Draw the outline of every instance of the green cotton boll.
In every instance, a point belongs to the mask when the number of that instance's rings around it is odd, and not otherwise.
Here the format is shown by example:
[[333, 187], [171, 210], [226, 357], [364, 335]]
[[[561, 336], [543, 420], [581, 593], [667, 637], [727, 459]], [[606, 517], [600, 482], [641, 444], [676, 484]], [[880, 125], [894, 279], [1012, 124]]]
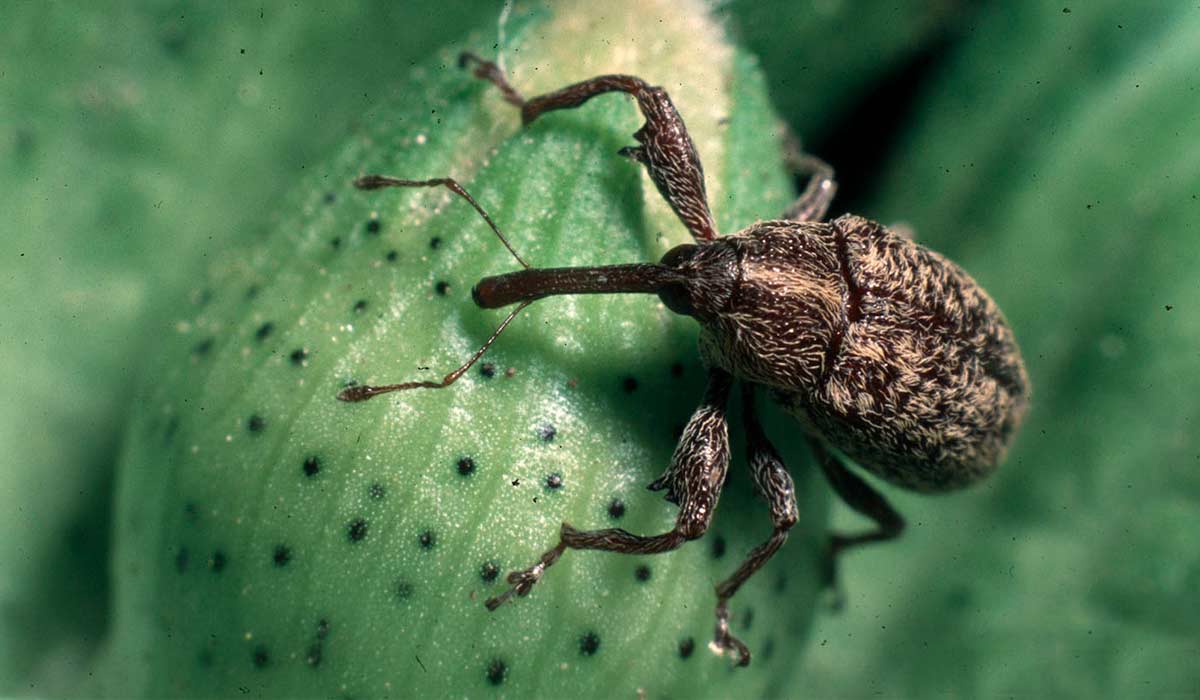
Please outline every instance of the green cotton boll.
[[836, 632], [854, 640], [853, 646], [815, 646], [791, 682], [805, 682], [815, 695], [865, 696], [879, 692], [909, 697], [1195, 697], [1200, 686], [1200, 606], [1195, 604], [1200, 570], [1195, 524], [1200, 520], [1200, 285], [1200, 142], [1194, 137], [1200, 127], [1200, 17], [1193, 4], [1107, 2], [1053, 6], [1043, 3], [998, 4], [985, 16], [916, 112], [915, 127], [887, 170], [873, 216], [912, 223], [919, 238], [956, 258], [990, 290], [1011, 321], [1025, 355], [1033, 386], [1032, 410], [1007, 462], [987, 487], [955, 499], [896, 503], [920, 527], [907, 535], [905, 545], [847, 562], [843, 574], [858, 590]]
[[81, 678], [107, 624], [113, 473], [137, 376], [165, 312], [177, 317], [180, 291], [194, 285], [202, 264], [236, 241], [254, 240], [273, 205], [304, 171], [344, 139], [347, 124], [393, 88], [398, 68], [426, 58], [429, 48], [496, 21], [490, 0], [441, 0], [436, 14], [416, 3], [193, 3], [130, 0], [94, 3], [7, 3], [0, 12], [0, 219], [4, 222], [0, 280], [0, 483], [0, 693], [60, 696]]
[[646, 295], [567, 297], [544, 300], [524, 311], [474, 370], [448, 389], [403, 392], [352, 405], [334, 398], [348, 384], [439, 378], [472, 354], [504, 316], [475, 308], [468, 293], [475, 280], [518, 267], [470, 205], [443, 189], [358, 192], [350, 184], [361, 173], [458, 178], [533, 265], [560, 266], [655, 260], [688, 235], [637, 164], [616, 155], [643, 121], [628, 97], [601, 96], [579, 110], [551, 113], [526, 129], [497, 90], [453, 65], [460, 48], [501, 55], [513, 85], [529, 96], [607, 71], [637, 74], [670, 90], [705, 162], [710, 203], [725, 233], [779, 214], [793, 195], [780, 156], [778, 132], [755, 61], [730, 46], [699, 5], [683, 15], [647, 2], [599, 12], [582, 2], [514, 10], [501, 24], [501, 39], [479, 34], [412, 69], [393, 101], [373, 109], [339, 154], [306, 177], [263, 241], [216, 264], [154, 348], [131, 423], [118, 476], [114, 562], [115, 606], [110, 638], [87, 692], [123, 695], [483, 695], [579, 697], [752, 696], [776, 691], [802, 650], [819, 592], [817, 562], [824, 543], [825, 492], [791, 421], [770, 411], [765, 423], [795, 475], [803, 519], [788, 545], [732, 602], [733, 629], [756, 653], [752, 667], [732, 672], [730, 660], [710, 654], [715, 585], [770, 533], [769, 516], [746, 475], [735, 408], [732, 477], [709, 535], [670, 554], [646, 557], [570, 551], [529, 594], [489, 614], [482, 601], [505, 590], [504, 573], [531, 565], [555, 542], [560, 521], [588, 529], [617, 526], [646, 535], [670, 529], [677, 509], [644, 488], [667, 467], [679, 430], [700, 400], [704, 372], [695, 350], [697, 327]]

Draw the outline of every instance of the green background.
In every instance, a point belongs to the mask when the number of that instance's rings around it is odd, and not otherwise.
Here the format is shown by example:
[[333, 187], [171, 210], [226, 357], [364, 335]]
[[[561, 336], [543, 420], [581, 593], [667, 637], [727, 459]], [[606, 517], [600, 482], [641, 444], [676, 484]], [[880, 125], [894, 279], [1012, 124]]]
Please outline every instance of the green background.
[[[912, 525], [902, 542], [855, 554], [843, 569], [846, 611], [817, 614], [807, 645], [778, 650], [768, 691], [783, 696], [985, 696], [1194, 697], [1200, 690], [1200, 608], [1193, 603], [1200, 580], [1200, 446], [1195, 438], [1200, 384], [1200, 149], [1195, 138], [1200, 112], [1200, 10], [1186, 3], [1133, 8], [1112, 1], [1076, 6], [1025, 1], [969, 8], [950, 3], [733, 3], [722, 8], [736, 41], [759, 56], [774, 103], [807, 145], [843, 171], [843, 205], [878, 220], [913, 224], [920, 240], [958, 260], [994, 294], [1018, 332], [1035, 387], [1033, 411], [1008, 465], [980, 489], [935, 500], [886, 491]], [[80, 687], [111, 624], [110, 541], [114, 471], [130, 412], [146, 411], [134, 389], [170, 345], [163, 337], [204, 286], [205, 269], [277, 230], [282, 203], [304, 201], [315, 164], [327, 162], [410, 70], [446, 42], [494, 26], [494, 9], [468, 2], [422, 7], [355, 5], [333, 10], [270, 3], [241, 8], [162, 3], [6, 7], [0, 47], [0, 218], [5, 224], [0, 293], [0, 452], [4, 458], [0, 498], [0, 691], [55, 695]], [[670, 588], [661, 588], [651, 605], [678, 603]], [[662, 455], [670, 442], [655, 437], [646, 449]], [[835, 507], [834, 524], [854, 526], [855, 520]], [[754, 180], [730, 177], [731, 191]]]

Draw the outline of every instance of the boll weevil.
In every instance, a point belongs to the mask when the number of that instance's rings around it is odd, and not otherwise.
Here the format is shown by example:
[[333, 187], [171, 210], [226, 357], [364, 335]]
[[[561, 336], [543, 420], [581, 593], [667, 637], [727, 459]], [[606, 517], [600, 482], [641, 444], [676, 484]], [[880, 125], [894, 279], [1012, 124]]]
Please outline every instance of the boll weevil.
[[838, 556], [852, 547], [898, 537], [905, 522], [880, 493], [844, 465], [838, 451], [891, 484], [919, 492], [949, 491], [977, 481], [996, 469], [1021, 422], [1028, 403], [1029, 383], [1012, 330], [990, 296], [958, 265], [895, 231], [855, 215], [823, 221], [836, 189], [831, 167], [812, 157], [802, 157], [812, 174], [804, 191], [779, 220], [760, 221], [733, 235], [719, 235], [708, 206], [700, 158], [667, 92], [630, 75], [602, 75], [528, 100], [515, 90], [495, 64], [464, 52], [459, 64], [496, 86], [527, 124], [549, 111], [575, 108], [599, 94], [622, 91], [634, 97], [646, 121], [634, 135], [640, 145], [621, 149], [620, 154], [642, 163], [663, 197], [696, 240], [669, 250], [659, 262], [568, 268], [533, 268], [518, 255], [485, 210], [454, 179], [408, 180], [380, 175], [361, 176], [355, 183], [360, 189], [445, 186], [472, 205], [524, 269], [480, 280], [471, 294], [482, 308], [515, 307], [476, 354], [441, 380], [345, 388], [337, 398], [354, 403], [391, 391], [450, 386], [478, 360], [521, 310], [537, 299], [564, 294], [655, 293], [672, 312], [696, 318], [700, 325], [699, 351], [709, 374], [702, 402], [685, 426], [666, 472], [648, 486], [680, 507], [674, 528], [650, 537], [615, 528], [584, 531], [562, 523], [558, 543], [528, 568], [508, 575], [509, 590], [485, 602], [492, 611], [515, 596], [525, 596], [568, 548], [644, 555], [667, 552], [703, 535], [711, 523], [730, 462], [726, 407], [735, 382], [740, 384], [748, 463], [757, 493], [768, 503], [773, 531], [717, 589], [714, 651], [735, 653], [738, 666], [750, 663], [750, 651], [729, 629], [729, 602], [739, 588], [780, 549], [798, 516], [793, 480], [759, 422], [754, 393], [761, 387], [802, 426], [818, 464], [836, 494], [876, 525], [865, 532], [829, 535], [826, 562], [827, 584], [834, 581]]

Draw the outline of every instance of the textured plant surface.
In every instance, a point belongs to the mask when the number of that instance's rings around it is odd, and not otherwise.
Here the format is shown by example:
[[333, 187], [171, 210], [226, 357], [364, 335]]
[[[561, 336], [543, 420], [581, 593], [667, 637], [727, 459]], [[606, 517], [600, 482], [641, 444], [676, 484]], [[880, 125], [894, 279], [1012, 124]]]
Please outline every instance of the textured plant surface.
[[[0, 454], [0, 692], [58, 695], [87, 678], [81, 692], [386, 696], [426, 690], [517, 696], [528, 690], [615, 695], [649, 677], [648, 688], [788, 696], [1197, 696], [1199, 556], [1193, 532], [1200, 505], [1196, 432], [1200, 325], [1197, 283], [1197, 10], [1187, 4], [1001, 2], [979, 15], [947, 3], [728, 2], [719, 9], [738, 41], [760, 55], [774, 104], [817, 154], [833, 156], [859, 214], [913, 223], [921, 240], [953, 256], [986, 285], [1014, 323], [1034, 380], [1034, 411], [1009, 463], [983, 488], [937, 500], [886, 492], [911, 525], [902, 542], [849, 556], [842, 571], [849, 605], [805, 632], [812, 602], [811, 543], [802, 537], [734, 602], [757, 658], [748, 675], [729, 672], [703, 648], [710, 634], [710, 586], [767, 527], [737, 464], [716, 525], [727, 554], [710, 560], [715, 537], [658, 559], [570, 553], [527, 600], [488, 616], [480, 601], [503, 586], [481, 580], [484, 562], [523, 567], [552, 541], [555, 524], [665, 529], [674, 509], [641, 488], [660, 471], [700, 388], [689, 324], [668, 318], [652, 299], [557, 300], [529, 309], [495, 349], [493, 378], [472, 374], [452, 391], [344, 407], [328, 400], [342, 382], [441, 376], [486, 336], [499, 316], [471, 308], [465, 293], [476, 276], [515, 267], [466, 204], [438, 192], [357, 194], [345, 180], [367, 170], [461, 177], [537, 265], [651, 259], [683, 234], [636, 168], [613, 155], [640, 121], [625, 99], [611, 96], [523, 131], [495, 93], [450, 67], [447, 40], [490, 54], [497, 50], [495, 6], [482, 2], [319, 8], [272, 2], [210, 8], [149, 0], [118, 5], [12, 5], [0, 26], [0, 217], [6, 224], [0, 271]], [[671, 90], [699, 141], [715, 210], [725, 231], [776, 213], [788, 190], [775, 174], [776, 142], [749, 118], [767, 113], [749, 60], [668, 9], [625, 28], [596, 3], [574, 15], [512, 16], [502, 55], [527, 93], [606, 70], [637, 70]], [[804, 537], [821, 529], [824, 486], [810, 476], [805, 450], [784, 451], [806, 501]], [[139, 416], [129, 433], [111, 572], [108, 567], [112, 463], [129, 413]], [[896, 90], [915, 77], [895, 67], [917, 54], [929, 87]], [[329, 159], [352, 117], [367, 125]], [[588, 35], [575, 43], [555, 42], [550, 28]], [[898, 146], [886, 140], [887, 124], [907, 124]], [[676, 645], [687, 636], [696, 646], [685, 662]], [[839, 507], [835, 524], [861, 527]], [[86, 660], [106, 636], [100, 663]], [[769, 425], [779, 442], [791, 426]]]
[[[0, 32], [0, 219], [4, 228], [0, 286], [0, 546], [0, 693], [28, 690], [55, 695], [79, 677], [108, 623], [110, 518], [114, 464], [135, 384], [156, 347], [165, 319], [176, 317], [184, 289], [195, 286], [199, 262], [259, 236], [277, 200], [316, 157], [345, 138], [348, 122], [390, 92], [397, 74], [441, 42], [494, 19], [489, 3], [448, 0], [436, 8], [342, 5], [314, 10], [280, 2], [222, 6], [149, 0], [133, 3], [12, 3], [3, 8]], [[378, 59], [385, 50], [395, 63]]]

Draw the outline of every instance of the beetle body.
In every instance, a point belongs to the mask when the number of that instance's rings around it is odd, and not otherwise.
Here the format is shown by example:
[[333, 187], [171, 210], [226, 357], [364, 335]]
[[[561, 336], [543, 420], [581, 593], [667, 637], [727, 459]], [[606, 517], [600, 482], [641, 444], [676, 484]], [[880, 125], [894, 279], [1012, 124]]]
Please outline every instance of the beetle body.
[[520, 311], [534, 301], [559, 294], [655, 293], [668, 308], [700, 322], [700, 354], [709, 371], [704, 397], [683, 430], [666, 472], [648, 486], [680, 507], [673, 529], [642, 536], [619, 528], [579, 530], [563, 522], [558, 543], [530, 567], [508, 574], [510, 589], [484, 603], [492, 611], [514, 597], [525, 596], [567, 549], [606, 551], [640, 555], [665, 553], [704, 535], [711, 523], [730, 463], [727, 408], [735, 382], [740, 384], [747, 464], [759, 495], [766, 501], [773, 531], [716, 590], [714, 651], [734, 653], [740, 666], [750, 663], [750, 650], [730, 630], [729, 600], [783, 545], [799, 516], [794, 483], [756, 414], [755, 390], [762, 387], [802, 425], [820, 469], [841, 500], [874, 522], [875, 529], [856, 533], [830, 532], [823, 569], [826, 585], [835, 584], [837, 556], [856, 546], [898, 538], [905, 522], [884, 497], [842, 464], [832, 447], [889, 482], [915, 491], [934, 492], [962, 487], [992, 472], [1003, 457], [1027, 409], [1028, 380], [1012, 331], [995, 303], [968, 274], [949, 260], [874, 222], [853, 215], [823, 222], [836, 188], [831, 167], [812, 157], [804, 159], [813, 173], [806, 188], [779, 220], [758, 222], [733, 235], [719, 236], [708, 207], [700, 158], [667, 92], [629, 75], [603, 75], [525, 100], [509, 83], [496, 64], [465, 53], [459, 62], [498, 87], [527, 124], [554, 110], [578, 108], [596, 95], [621, 91], [634, 97], [647, 122], [633, 136], [641, 144], [619, 152], [645, 166], [652, 182], [697, 242], [670, 249], [659, 262], [568, 268], [534, 268], [518, 255], [484, 209], [453, 179], [407, 180], [371, 174], [356, 180], [358, 188], [446, 186], [471, 204], [525, 269], [481, 279], [471, 291], [480, 308], [516, 307], [470, 360], [440, 380], [347, 387], [337, 397], [351, 403], [392, 391], [450, 386], [474, 364]]
[[878, 476], [900, 486], [919, 491], [939, 491], [964, 486], [990, 473], [1001, 460], [1027, 406], [1028, 380], [1010, 328], [994, 302], [968, 274], [948, 259], [859, 216], [845, 216], [830, 222], [768, 221], [690, 249], [678, 268], [690, 281], [684, 283], [693, 314], [702, 325], [700, 351], [706, 363], [770, 389], [773, 396], [812, 436], [841, 451]]

